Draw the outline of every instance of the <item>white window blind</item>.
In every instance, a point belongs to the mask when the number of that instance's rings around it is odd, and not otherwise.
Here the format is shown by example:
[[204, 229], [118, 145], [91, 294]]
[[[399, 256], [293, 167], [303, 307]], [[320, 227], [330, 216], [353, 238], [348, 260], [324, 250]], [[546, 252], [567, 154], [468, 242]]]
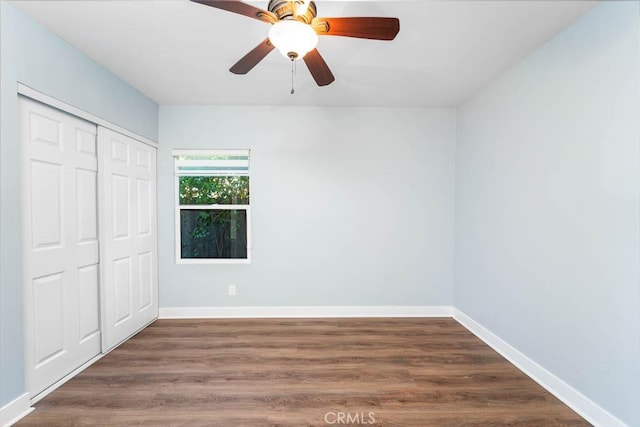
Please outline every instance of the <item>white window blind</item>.
[[173, 152], [175, 159], [175, 172], [176, 176], [249, 176], [249, 168], [250, 150], [217, 150], [213, 151], [209, 150], [200, 152], [193, 150], [189, 152], [181, 151]]

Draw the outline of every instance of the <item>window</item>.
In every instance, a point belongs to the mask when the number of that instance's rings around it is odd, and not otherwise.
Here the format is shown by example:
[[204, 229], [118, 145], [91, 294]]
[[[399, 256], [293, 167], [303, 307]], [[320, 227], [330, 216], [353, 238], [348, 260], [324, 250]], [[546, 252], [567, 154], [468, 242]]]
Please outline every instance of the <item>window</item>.
[[173, 152], [175, 166], [176, 188], [176, 257], [178, 263], [248, 263], [250, 259], [250, 233], [249, 150], [182, 150]]

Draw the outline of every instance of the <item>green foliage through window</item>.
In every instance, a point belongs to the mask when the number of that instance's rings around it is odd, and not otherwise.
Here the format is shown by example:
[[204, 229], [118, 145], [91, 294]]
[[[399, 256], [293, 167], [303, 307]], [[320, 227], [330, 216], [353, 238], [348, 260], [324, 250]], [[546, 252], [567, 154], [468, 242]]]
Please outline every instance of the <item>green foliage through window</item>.
[[249, 176], [181, 176], [179, 179], [179, 201], [180, 205], [213, 205], [217, 204], [222, 205], [226, 204], [243, 205], [249, 204]]

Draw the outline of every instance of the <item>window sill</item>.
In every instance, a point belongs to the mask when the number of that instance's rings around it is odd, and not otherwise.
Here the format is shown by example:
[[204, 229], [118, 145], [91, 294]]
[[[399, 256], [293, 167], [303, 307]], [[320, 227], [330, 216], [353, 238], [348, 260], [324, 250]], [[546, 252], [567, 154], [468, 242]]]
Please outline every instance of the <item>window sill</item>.
[[224, 264], [230, 265], [237, 264], [251, 264], [251, 259], [176, 259], [176, 264], [185, 264], [183, 265], [194, 264], [198, 265], [207, 264], [211, 264], [215, 265]]

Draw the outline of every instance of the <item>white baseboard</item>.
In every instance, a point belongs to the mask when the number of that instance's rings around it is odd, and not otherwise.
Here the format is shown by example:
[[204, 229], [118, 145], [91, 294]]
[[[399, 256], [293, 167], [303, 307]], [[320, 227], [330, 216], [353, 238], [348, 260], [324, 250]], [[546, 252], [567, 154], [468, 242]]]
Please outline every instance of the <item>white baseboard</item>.
[[159, 319], [199, 318], [325, 318], [348, 317], [452, 317], [452, 306], [271, 306], [269, 307], [160, 307], [159, 312]]
[[9, 427], [30, 413], [35, 409], [30, 405], [29, 393], [25, 393], [0, 408], [0, 427]]
[[453, 308], [453, 318], [504, 357], [510, 362], [589, 422], [595, 426], [610, 427], [627, 427], [624, 423], [566, 383], [497, 336], [463, 312]]

